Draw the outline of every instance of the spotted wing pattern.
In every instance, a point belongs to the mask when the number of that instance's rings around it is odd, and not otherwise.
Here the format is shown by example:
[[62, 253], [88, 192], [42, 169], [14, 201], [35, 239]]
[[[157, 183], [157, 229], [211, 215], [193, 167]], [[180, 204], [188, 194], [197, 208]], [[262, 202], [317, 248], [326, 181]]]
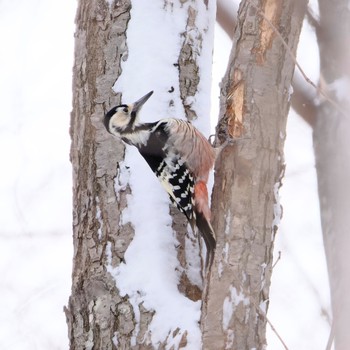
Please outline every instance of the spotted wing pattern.
[[146, 144], [138, 148], [140, 152], [160, 181], [162, 185], [167, 192], [172, 202], [176, 205], [179, 210], [185, 214], [192, 226], [195, 222], [194, 203], [194, 190], [195, 180], [193, 175], [183, 160], [178, 152], [170, 147], [166, 142], [169, 138], [165, 129], [165, 125], [157, 123], [159, 124], [152, 124], [153, 127], [152, 132]]

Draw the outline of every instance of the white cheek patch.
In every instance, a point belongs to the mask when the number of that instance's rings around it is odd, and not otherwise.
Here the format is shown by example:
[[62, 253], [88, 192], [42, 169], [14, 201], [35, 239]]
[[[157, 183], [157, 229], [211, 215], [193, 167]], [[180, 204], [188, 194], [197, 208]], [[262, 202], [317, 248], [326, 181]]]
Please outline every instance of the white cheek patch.
[[111, 124], [113, 129], [117, 129], [121, 130], [125, 129], [128, 125], [130, 121], [130, 119], [127, 114], [126, 116], [124, 113], [118, 112], [120, 113], [116, 113], [111, 119], [110, 124]]

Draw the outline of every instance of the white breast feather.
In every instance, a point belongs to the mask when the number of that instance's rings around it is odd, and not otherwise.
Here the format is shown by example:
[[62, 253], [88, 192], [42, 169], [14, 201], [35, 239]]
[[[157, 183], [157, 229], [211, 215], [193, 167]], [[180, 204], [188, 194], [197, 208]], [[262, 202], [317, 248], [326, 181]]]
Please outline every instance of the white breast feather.
[[130, 133], [122, 134], [122, 138], [123, 137], [129, 140], [130, 142], [131, 143], [136, 146], [141, 144], [146, 145], [147, 142], [150, 136], [150, 135], [149, 131], [145, 130], [144, 130], [134, 133]]

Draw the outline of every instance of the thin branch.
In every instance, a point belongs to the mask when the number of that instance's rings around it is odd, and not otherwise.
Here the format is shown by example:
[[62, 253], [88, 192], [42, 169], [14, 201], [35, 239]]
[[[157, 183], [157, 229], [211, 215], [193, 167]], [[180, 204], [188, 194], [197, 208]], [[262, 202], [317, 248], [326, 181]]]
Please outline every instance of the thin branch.
[[279, 333], [278, 333], [276, 329], [273, 325], [272, 323], [268, 318], [265, 312], [259, 307], [256, 304], [252, 299], [251, 301], [261, 316], [264, 317], [264, 318], [271, 328], [272, 330], [280, 341], [283, 346], [285, 350], [289, 350], [289, 349]]
[[278, 255], [277, 259], [274, 264], [273, 263], [272, 270], [273, 270], [277, 264], [281, 259], [281, 251], [278, 251]]
[[335, 331], [334, 322], [333, 320], [330, 333], [326, 348], [326, 350], [331, 350], [335, 335]]

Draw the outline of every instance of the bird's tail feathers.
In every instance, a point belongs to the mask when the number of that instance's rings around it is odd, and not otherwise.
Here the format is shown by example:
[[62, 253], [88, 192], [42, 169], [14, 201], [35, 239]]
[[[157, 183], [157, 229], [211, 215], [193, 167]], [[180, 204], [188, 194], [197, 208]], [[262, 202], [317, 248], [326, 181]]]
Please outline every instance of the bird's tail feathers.
[[213, 259], [216, 246], [216, 237], [213, 229], [210, 223], [203, 214], [204, 213], [196, 213], [196, 225], [202, 236], [205, 242], [206, 247], [207, 249], [207, 253], [206, 266], [210, 266], [212, 262]]

